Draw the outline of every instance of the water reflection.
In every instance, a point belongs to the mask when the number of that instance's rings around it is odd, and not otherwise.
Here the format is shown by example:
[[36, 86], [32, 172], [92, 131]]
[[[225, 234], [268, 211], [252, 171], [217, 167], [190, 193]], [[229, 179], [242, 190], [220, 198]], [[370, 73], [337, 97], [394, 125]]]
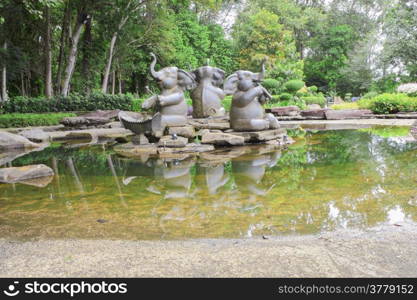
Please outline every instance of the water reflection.
[[[23, 156], [12, 162], [14, 166], [35, 163], [44, 163], [52, 167], [56, 174], [51, 183], [43, 188], [19, 184], [13, 185], [0, 185], [0, 237], [97, 238], [136, 239], [222, 237], [250, 236], [259, 234], [314, 233], [341, 228], [364, 228], [383, 223], [394, 224], [401, 222], [417, 221], [416, 197], [417, 167], [417, 143], [405, 137], [383, 137], [372, 132], [347, 130], [306, 134], [287, 150], [278, 150], [271, 146], [237, 147], [203, 154], [198, 157], [158, 158], [144, 156], [133, 160], [120, 157], [104, 146], [96, 147], [64, 148], [57, 146]], [[105, 223], [98, 223], [99, 219], [109, 220]]]

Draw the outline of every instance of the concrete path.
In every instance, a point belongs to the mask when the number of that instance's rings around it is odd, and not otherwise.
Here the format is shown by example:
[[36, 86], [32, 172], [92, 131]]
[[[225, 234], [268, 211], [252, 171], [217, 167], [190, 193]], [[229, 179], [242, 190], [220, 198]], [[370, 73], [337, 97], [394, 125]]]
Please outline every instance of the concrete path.
[[54, 240], [27, 242], [0, 240], [0, 277], [19, 277], [198, 277], [365, 277], [417, 277], [417, 225], [405, 225], [399, 226], [389, 225], [364, 232], [344, 231], [313, 236], [276, 237], [245, 239], [227, 239], [172, 241], [114, 241], [92, 240]]

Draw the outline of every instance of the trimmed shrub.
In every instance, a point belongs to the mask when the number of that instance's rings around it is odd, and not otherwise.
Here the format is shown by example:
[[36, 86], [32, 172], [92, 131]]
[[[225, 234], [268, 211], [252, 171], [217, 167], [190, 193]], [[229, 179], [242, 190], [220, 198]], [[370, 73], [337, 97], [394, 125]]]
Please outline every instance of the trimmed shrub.
[[379, 114], [391, 114], [401, 112], [412, 112], [417, 111], [417, 98], [410, 97], [405, 94], [393, 94], [385, 93], [376, 97], [371, 100], [370, 108], [374, 113]]
[[280, 90], [280, 85], [278, 81], [274, 79], [270, 78], [266, 78], [262, 83], [262, 86], [266, 89], [272, 94], [278, 94]]
[[73, 111], [80, 111], [107, 110], [119, 109], [124, 110], [130, 110], [132, 106], [133, 96], [130, 94], [123, 94], [113, 95], [98, 93], [93, 93], [87, 96], [74, 93], [69, 96], [57, 96], [51, 99], [41, 98], [15, 97], [4, 103], [2, 110], [6, 113], [33, 113], [50, 112]]
[[318, 91], [318, 87], [313, 85], [313, 86], [308, 87], [308, 90], [312, 93], [316, 93]]
[[279, 95], [279, 99], [282, 101], [286, 101], [291, 100], [293, 96], [291, 94], [287, 93], [283, 93]]
[[318, 104], [322, 107], [324, 107], [326, 101], [325, 97], [321, 96], [307, 96], [305, 97], [301, 97], [301, 98], [307, 105], [312, 104]]
[[37, 114], [29, 113], [25, 114], [15, 113], [13, 114], [6, 114], [0, 115], [0, 128], [20, 127], [35, 126], [43, 126], [58, 125], [61, 120], [65, 117], [70, 117], [77, 116], [73, 113], [57, 113]]
[[284, 84], [285, 89], [290, 92], [293, 93], [297, 92], [299, 90], [305, 86], [305, 85], [304, 81], [298, 80], [290, 80]]

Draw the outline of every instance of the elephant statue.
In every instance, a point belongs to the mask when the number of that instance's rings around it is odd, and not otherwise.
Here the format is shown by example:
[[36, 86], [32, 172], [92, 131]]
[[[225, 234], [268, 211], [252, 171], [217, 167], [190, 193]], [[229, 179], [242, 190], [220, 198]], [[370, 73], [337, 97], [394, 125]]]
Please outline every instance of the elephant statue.
[[264, 64], [263, 64], [261, 73], [254, 73], [244, 70], [237, 71], [226, 79], [224, 86], [225, 93], [233, 95], [230, 114], [230, 120], [231, 128], [236, 131], [259, 131], [280, 128], [277, 119], [271, 114], [266, 114], [262, 105], [272, 98], [268, 91], [259, 83], [264, 79], [265, 69]]
[[154, 115], [152, 127], [154, 130], [156, 136], [161, 136], [167, 126], [181, 126], [186, 124], [187, 120], [188, 107], [185, 101], [184, 92], [187, 89], [192, 89], [195, 85], [195, 80], [191, 74], [183, 70], [176, 67], [168, 67], [164, 68], [159, 71], [155, 71], [156, 57], [152, 52], [151, 54], [153, 60], [150, 66], [150, 72], [157, 82], [162, 91], [160, 95], [154, 95], [144, 101], [142, 105], [142, 109], [147, 110], [152, 109], [156, 110], [156, 114]]
[[212, 116], [221, 116], [225, 115], [225, 110], [222, 106], [221, 102], [224, 98], [225, 94], [221, 88], [225, 77], [225, 72], [219, 68], [208, 66], [203, 66], [191, 72], [197, 83], [197, 87], [191, 92], [191, 96], [193, 104], [193, 118], [204, 118]]

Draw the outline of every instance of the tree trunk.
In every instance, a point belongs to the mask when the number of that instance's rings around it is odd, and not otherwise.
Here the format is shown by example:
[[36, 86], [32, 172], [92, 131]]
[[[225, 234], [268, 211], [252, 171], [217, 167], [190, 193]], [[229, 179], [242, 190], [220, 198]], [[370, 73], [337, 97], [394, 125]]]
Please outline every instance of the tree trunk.
[[70, 14], [71, 10], [70, 9], [69, 1], [66, 1], [65, 12], [62, 23], [62, 26], [60, 40], [60, 45], [58, 59], [58, 64], [56, 77], [55, 81], [56, 91], [60, 92], [62, 84], [61, 79], [62, 81], [62, 71], [65, 59], [65, 48], [68, 35], [69, 22]]
[[62, 86], [61, 93], [63, 96], [67, 96], [69, 92], [69, 88], [71, 79], [74, 71], [76, 60], [78, 48], [78, 46], [81, 34], [82, 28], [85, 24], [85, 20], [81, 20], [80, 21], [81, 17], [79, 14], [76, 26], [74, 29], [73, 34], [71, 40], [72, 40], [70, 52], [68, 58], [67, 65], [65, 71], [65, 77]]
[[116, 94], [115, 93], [115, 91], [116, 79], [115, 70], [113, 70], [112, 75], [112, 95]]
[[44, 40], [45, 62], [45, 94], [47, 98], [51, 98], [53, 96], [52, 75], [52, 59], [51, 42], [50, 19], [50, 14], [49, 7], [45, 6], [45, 32]]
[[110, 45], [109, 54], [105, 69], [105, 72], [102, 84], [102, 93], [107, 93], [109, 76], [112, 62], [114, 49], [118, 34], [119, 33], [115, 32], [112, 37]]
[[119, 89], [118, 93], [121, 94], [122, 94], [122, 80], [121, 71], [119, 68], [118, 75], [118, 91]]
[[[8, 100], [7, 89], [7, 77], [6, 62], [3, 62], [2, 71], [2, 78], [1, 83], [2, 81], [1, 92], [1, 97], [3, 102], [7, 101]], [[7, 41], [4, 41], [3, 48], [6, 53], [7, 50]]]
[[91, 90], [90, 73], [90, 57], [91, 55], [92, 37], [91, 29], [92, 25], [92, 20], [90, 17], [85, 25], [85, 29], [83, 37], [83, 43], [82, 50], [83, 54], [82, 61], [82, 69], [81, 73], [82, 73], [83, 79], [84, 85], [85, 83], [84, 89], [87, 94], [89, 94]]

